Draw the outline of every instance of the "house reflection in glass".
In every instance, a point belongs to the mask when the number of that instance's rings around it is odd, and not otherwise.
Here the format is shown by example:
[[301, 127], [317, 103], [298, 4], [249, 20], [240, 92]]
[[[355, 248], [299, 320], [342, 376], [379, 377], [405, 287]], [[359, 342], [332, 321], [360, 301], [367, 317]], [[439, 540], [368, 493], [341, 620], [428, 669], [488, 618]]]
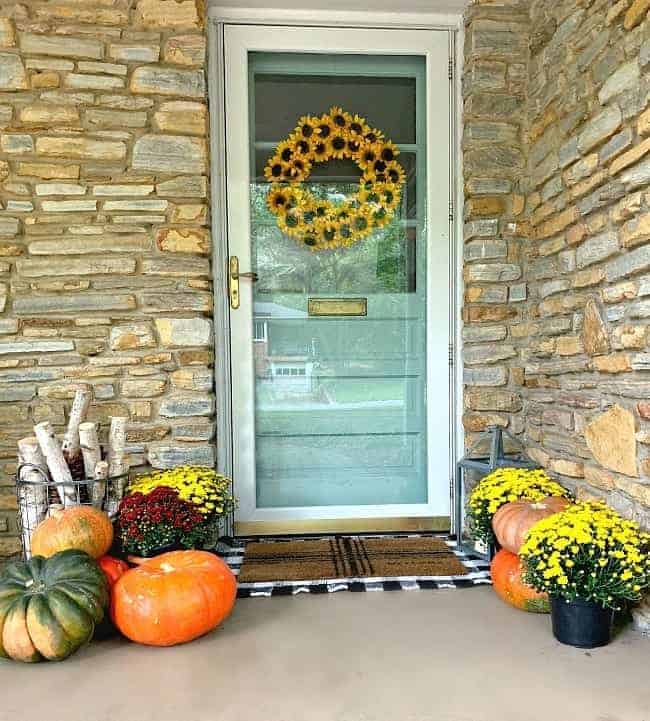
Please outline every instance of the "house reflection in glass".
[[280, 332], [278, 342], [273, 341], [274, 320], [303, 319], [307, 318], [307, 313], [272, 302], [255, 302], [253, 328], [255, 373], [258, 380], [258, 393], [264, 394], [269, 393], [275, 398], [311, 395], [313, 388], [312, 382], [315, 354], [317, 345], [316, 338], [307, 343], [300, 334]]

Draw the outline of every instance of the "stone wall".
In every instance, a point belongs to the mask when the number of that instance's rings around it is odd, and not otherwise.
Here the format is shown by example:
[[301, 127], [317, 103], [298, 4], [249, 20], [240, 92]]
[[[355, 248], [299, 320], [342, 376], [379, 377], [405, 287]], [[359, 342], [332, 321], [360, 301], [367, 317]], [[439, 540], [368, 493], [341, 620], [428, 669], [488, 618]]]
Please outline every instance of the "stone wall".
[[[17, 552], [13, 480], [16, 440], [29, 432], [33, 423], [49, 418], [62, 430], [76, 382], [92, 382], [97, 400], [92, 413], [105, 427], [110, 415], [129, 415], [131, 459], [162, 466], [184, 461], [213, 463], [212, 345], [204, 8], [203, 0], [59, 0], [0, 2], [0, 448], [0, 556]], [[466, 14], [463, 159], [464, 169], [464, 424], [468, 446], [489, 424], [501, 424], [525, 442], [532, 456], [584, 496], [605, 497], [616, 508], [650, 526], [650, 329], [650, 31], [647, 0], [475, 0]]]
[[528, 158], [526, 215], [531, 228], [523, 270], [529, 294], [525, 323], [528, 331], [525, 354], [525, 436], [532, 456], [578, 491], [579, 496], [603, 498], [623, 514], [650, 525], [650, 290], [650, 2], [645, 0], [531, 0], [531, 48], [527, 102]]
[[470, 6], [465, 19], [465, 72], [463, 80], [464, 123], [463, 150], [465, 204], [464, 213], [464, 258], [463, 355], [465, 392], [463, 421], [467, 448], [476, 442], [476, 437], [490, 425], [501, 425], [517, 435], [523, 433], [523, 348], [527, 335], [525, 317], [527, 291], [522, 264], [526, 241], [524, 217], [525, 199], [524, 193], [526, 97], [529, 37], [529, 17], [526, 3], [515, 0], [482, 0]]
[[28, 433], [33, 423], [49, 418], [62, 430], [76, 382], [93, 383], [96, 401], [91, 416], [105, 424], [111, 414], [130, 417], [129, 437], [132, 462], [149, 459], [158, 467], [181, 461], [213, 463], [212, 337], [208, 213], [207, 108], [202, 0], [29, 0], [25, 2], [0, 2], [0, 367], [0, 556], [17, 552], [13, 480], [16, 440]]
[[584, 498], [604, 498], [616, 509], [650, 527], [650, 326], [650, 25], [648, 0], [475, 0], [466, 13], [463, 156], [465, 189], [464, 264], [464, 423], [468, 447], [488, 424], [499, 424], [515, 434], [527, 447], [531, 456]]

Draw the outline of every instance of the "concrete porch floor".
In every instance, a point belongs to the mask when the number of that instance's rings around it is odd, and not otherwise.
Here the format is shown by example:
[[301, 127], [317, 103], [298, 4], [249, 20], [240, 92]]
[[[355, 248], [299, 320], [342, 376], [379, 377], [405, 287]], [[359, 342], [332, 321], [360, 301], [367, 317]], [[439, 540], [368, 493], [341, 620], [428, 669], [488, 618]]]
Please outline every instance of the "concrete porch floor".
[[627, 629], [608, 647], [587, 652], [559, 645], [551, 636], [549, 617], [520, 613], [502, 603], [489, 587], [429, 592], [339, 593], [327, 596], [305, 596], [241, 600], [223, 628], [189, 645], [166, 649], [149, 648], [118, 640], [95, 643], [63, 663], [28, 666], [0, 661], [0, 721], [268, 721], [538, 721], [648, 721], [650, 717], [650, 685], [648, 679], [650, 640]]

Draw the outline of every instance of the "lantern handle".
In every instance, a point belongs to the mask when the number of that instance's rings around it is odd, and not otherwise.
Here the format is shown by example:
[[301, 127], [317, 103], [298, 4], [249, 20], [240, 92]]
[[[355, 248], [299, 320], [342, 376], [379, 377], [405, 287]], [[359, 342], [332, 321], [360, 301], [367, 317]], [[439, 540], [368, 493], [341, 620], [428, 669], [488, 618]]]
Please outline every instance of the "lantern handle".
[[485, 431], [479, 434], [475, 442], [470, 446], [466, 455], [470, 457], [475, 450], [481, 445], [486, 438], [490, 438], [490, 455], [489, 462], [491, 467], [496, 468], [499, 461], [505, 460], [506, 456], [505, 457], [503, 438], [505, 436], [521, 449], [520, 456], [525, 457], [526, 455], [521, 442], [505, 429], [497, 425], [489, 425]]

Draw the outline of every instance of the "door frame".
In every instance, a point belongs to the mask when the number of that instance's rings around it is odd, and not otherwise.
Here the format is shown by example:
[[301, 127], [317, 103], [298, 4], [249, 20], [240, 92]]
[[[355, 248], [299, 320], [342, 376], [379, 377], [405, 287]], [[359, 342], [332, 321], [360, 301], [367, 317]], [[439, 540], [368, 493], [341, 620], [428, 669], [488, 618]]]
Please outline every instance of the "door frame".
[[450, 286], [449, 303], [449, 366], [450, 423], [449, 436], [449, 505], [453, 529], [455, 525], [453, 495], [456, 478], [456, 462], [463, 445], [462, 408], [462, 368], [457, 360], [461, 350], [462, 254], [458, 247], [462, 239], [462, 213], [455, 210], [462, 208], [463, 198], [461, 160], [461, 130], [459, 119], [462, 114], [461, 72], [463, 57], [463, 27], [461, 14], [418, 13], [387, 13], [356, 11], [309, 11], [226, 8], [211, 6], [208, 11], [208, 99], [210, 114], [211, 191], [214, 300], [214, 333], [215, 349], [214, 376], [217, 405], [216, 434], [218, 471], [230, 477], [233, 472], [233, 416], [231, 390], [232, 382], [230, 344], [230, 313], [227, 286], [228, 245], [227, 238], [226, 147], [224, 70], [225, 66], [224, 25], [286, 25], [348, 28], [449, 30], [450, 48], [450, 136], [449, 181], [451, 189], [449, 239]]

